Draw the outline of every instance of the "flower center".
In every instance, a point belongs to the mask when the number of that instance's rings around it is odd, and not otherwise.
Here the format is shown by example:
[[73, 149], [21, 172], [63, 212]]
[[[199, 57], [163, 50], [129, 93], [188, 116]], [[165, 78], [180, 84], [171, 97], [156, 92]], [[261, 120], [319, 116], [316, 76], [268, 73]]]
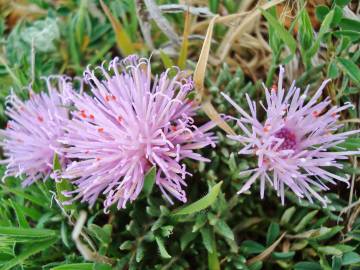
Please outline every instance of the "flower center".
[[282, 128], [277, 132], [275, 133], [275, 137], [281, 139], [285, 139], [279, 147], [278, 150], [294, 150], [296, 147], [296, 137], [294, 133], [288, 129], [286, 128]]

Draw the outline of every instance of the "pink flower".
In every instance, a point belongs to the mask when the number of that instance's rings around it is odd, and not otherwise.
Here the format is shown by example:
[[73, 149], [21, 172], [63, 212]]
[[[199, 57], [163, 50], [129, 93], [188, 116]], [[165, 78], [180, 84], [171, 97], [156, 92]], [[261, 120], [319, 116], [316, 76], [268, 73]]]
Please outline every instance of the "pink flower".
[[[6, 159], [0, 162], [2, 164], [6, 164], [6, 171], [4, 177], [13, 176], [26, 176], [22, 183], [25, 187], [40, 179], [46, 180], [52, 172], [52, 167], [55, 150], [59, 148], [58, 138], [64, 135], [63, 125], [68, 117], [68, 110], [64, 105], [63, 98], [61, 94], [65, 91], [70, 91], [72, 88], [71, 84], [62, 77], [57, 78], [58, 87], [51, 86], [50, 77], [47, 80], [47, 93], [43, 92], [38, 94], [33, 93], [30, 89], [30, 99], [26, 101], [22, 101], [13, 92], [8, 98], [8, 106], [5, 113], [12, 119], [9, 121], [5, 130], [0, 130], [0, 135], [4, 138], [0, 144], [3, 148]], [[64, 164], [64, 160], [60, 161]]]
[[93, 96], [74, 94], [72, 100], [76, 109], [73, 113], [73, 118], [66, 127], [67, 133], [61, 141], [70, 147], [65, 149], [67, 158], [76, 160], [66, 168], [63, 177], [70, 179], [77, 185], [77, 190], [68, 193], [78, 193], [74, 199], [81, 198], [92, 206], [100, 194], [105, 194], [106, 198], [104, 203], [105, 209], [117, 202], [117, 208], [125, 208], [127, 202], [135, 200], [143, 188], [145, 175], [154, 165], [158, 169], [155, 182], [167, 199], [171, 202], [170, 194], [182, 202], [186, 202], [186, 194], [182, 187], [186, 185], [185, 176], [190, 174], [182, 160], [186, 158], [202, 161], [209, 161], [193, 151], [215, 143], [215, 139], [212, 134], [207, 132], [214, 124], [208, 123], [200, 127], [195, 126], [192, 118], [197, 108], [188, 96], [193, 87], [192, 79], [187, 78], [185, 73], [174, 69], [176, 75], [171, 77], [168, 70], [159, 76], [152, 78], [149, 60], [145, 59], [139, 59], [135, 56], [130, 56], [121, 62], [116, 58], [110, 63], [109, 72], [102, 67], [98, 67], [102, 72], [104, 79], [100, 81], [92, 70], [87, 69], [85, 73], [85, 80], [90, 84]]
[[338, 181], [348, 183], [348, 176], [340, 176], [327, 170], [330, 166], [341, 170], [343, 166], [337, 161], [347, 159], [348, 155], [360, 154], [360, 151], [330, 151], [340, 143], [345, 141], [349, 135], [360, 132], [360, 130], [356, 130], [339, 133], [335, 133], [342, 125], [337, 124], [340, 112], [349, 108], [352, 104], [346, 104], [340, 107], [331, 106], [330, 98], [317, 102], [329, 80], [324, 81], [314, 95], [306, 102], [308, 87], [302, 94], [300, 89], [295, 87], [295, 80], [287, 92], [283, 87], [283, 79], [284, 69], [280, 67], [278, 87], [273, 87], [270, 91], [265, 87], [267, 107], [260, 103], [266, 112], [266, 119], [264, 123], [260, 123], [257, 119], [255, 102], [246, 96], [250, 111], [250, 115], [235, 103], [231, 98], [224, 94], [223, 95], [237, 110], [241, 114], [241, 118], [236, 121], [243, 133], [242, 135], [228, 136], [232, 139], [238, 141], [244, 145], [239, 154], [255, 155], [258, 159], [256, 168], [242, 172], [241, 174], [250, 174], [251, 176], [238, 193], [246, 192], [256, 180], [260, 178], [260, 190], [261, 198], [264, 197], [265, 186], [266, 182], [275, 189], [284, 205], [284, 190], [286, 185], [300, 198], [306, 197], [311, 203], [313, 196], [325, 205], [329, 202], [328, 198], [320, 195], [318, 190], [328, 190], [327, 182], [334, 184]]

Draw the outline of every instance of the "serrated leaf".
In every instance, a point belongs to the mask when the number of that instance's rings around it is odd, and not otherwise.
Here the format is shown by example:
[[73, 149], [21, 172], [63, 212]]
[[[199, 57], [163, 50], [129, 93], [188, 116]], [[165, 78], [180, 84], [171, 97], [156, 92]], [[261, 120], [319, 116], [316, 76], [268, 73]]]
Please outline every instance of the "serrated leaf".
[[221, 181], [210, 189], [209, 193], [205, 196], [197, 201], [187, 206], [180, 209], [174, 211], [172, 215], [176, 216], [179, 215], [183, 215], [192, 214], [200, 211], [207, 208], [208, 207], [214, 203], [220, 191], [220, 188], [222, 184], [222, 181]]

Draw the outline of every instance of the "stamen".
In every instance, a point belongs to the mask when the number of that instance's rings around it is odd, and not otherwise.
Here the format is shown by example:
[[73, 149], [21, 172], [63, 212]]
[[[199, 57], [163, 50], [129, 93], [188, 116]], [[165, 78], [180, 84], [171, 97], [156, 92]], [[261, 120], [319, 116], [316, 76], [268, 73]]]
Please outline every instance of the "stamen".
[[275, 137], [280, 139], [284, 139], [280, 146], [279, 146], [277, 150], [293, 150], [297, 147], [296, 146], [297, 143], [295, 134], [293, 132], [286, 128], [281, 128], [275, 135]]

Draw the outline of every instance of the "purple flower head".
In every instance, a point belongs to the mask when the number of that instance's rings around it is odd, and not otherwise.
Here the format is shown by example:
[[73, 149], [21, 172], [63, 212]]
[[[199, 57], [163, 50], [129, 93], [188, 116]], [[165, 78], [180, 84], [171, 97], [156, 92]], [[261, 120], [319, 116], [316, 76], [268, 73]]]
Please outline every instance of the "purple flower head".
[[185, 177], [190, 174], [182, 160], [186, 158], [202, 161], [209, 161], [193, 151], [209, 145], [214, 146], [216, 138], [210, 133], [206, 132], [215, 125], [210, 122], [200, 127], [194, 126], [194, 121], [191, 117], [195, 114], [197, 106], [187, 97], [193, 88], [193, 81], [187, 77], [185, 72], [177, 70], [176, 75], [171, 77], [168, 70], [152, 79], [149, 60], [132, 55], [121, 61], [116, 58], [110, 63], [108, 72], [102, 66], [97, 68], [102, 72], [103, 80], [99, 79], [92, 70], [87, 69], [84, 75], [86, 80], [90, 85], [93, 96], [74, 94], [72, 100], [76, 109], [73, 113], [73, 118], [67, 126], [67, 133], [61, 141], [70, 147], [65, 149], [67, 158], [77, 159], [67, 167], [62, 177], [70, 179], [77, 185], [77, 190], [67, 194], [78, 193], [74, 199], [81, 198], [92, 206], [100, 194], [105, 194], [106, 198], [104, 204], [105, 210], [116, 202], [118, 208], [125, 208], [127, 202], [135, 200], [144, 186], [144, 176], [154, 165], [158, 169], [155, 182], [167, 199], [172, 203], [170, 194], [182, 202], [186, 202], [186, 195], [182, 186], [186, 186]]
[[241, 114], [241, 118], [237, 120], [237, 124], [243, 132], [243, 135], [228, 136], [232, 139], [238, 141], [244, 145], [239, 154], [255, 155], [258, 160], [256, 168], [242, 172], [241, 175], [250, 173], [250, 177], [238, 193], [246, 192], [256, 180], [260, 178], [260, 190], [261, 198], [264, 197], [265, 186], [266, 182], [275, 189], [284, 205], [284, 190], [287, 185], [300, 199], [305, 197], [312, 203], [312, 197], [318, 199], [324, 206], [329, 202], [328, 198], [320, 195], [317, 190], [328, 190], [327, 182], [334, 184], [338, 181], [348, 183], [348, 177], [335, 174], [326, 169], [330, 167], [341, 169], [342, 165], [337, 161], [347, 159], [348, 155], [360, 154], [360, 151], [343, 151], [335, 152], [330, 150], [342, 142], [350, 135], [360, 132], [360, 129], [341, 133], [335, 133], [342, 125], [337, 124], [340, 112], [349, 108], [352, 104], [346, 104], [340, 107], [331, 106], [330, 98], [317, 102], [329, 80], [324, 81], [320, 87], [307, 103], [305, 102], [308, 92], [308, 87], [303, 94], [300, 89], [296, 87], [294, 81], [289, 90], [285, 91], [283, 87], [283, 79], [284, 69], [280, 67], [278, 86], [274, 87], [269, 91], [264, 85], [266, 96], [267, 107], [260, 103], [266, 112], [266, 119], [264, 123], [260, 123], [257, 119], [255, 102], [246, 95], [247, 100], [250, 110], [250, 115], [235, 103], [231, 98], [224, 94], [223, 95], [237, 110]]
[[[51, 83], [52, 76], [46, 79], [47, 85], [47, 93], [43, 92], [36, 94], [30, 88], [30, 97], [28, 101], [23, 101], [13, 93], [8, 98], [8, 104], [6, 112], [10, 119], [5, 130], [0, 130], [0, 134], [3, 138], [0, 144], [2, 146], [6, 159], [0, 161], [1, 164], [6, 164], [6, 171], [4, 177], [13, 176], [26, 176], [22, 183], [26, 187], [42, 177], [45, 181], [52, 172], [52, 167], [55, 150], [60, 146], [58, 140], [64, 133], [63, 126], [68, 117], [68, 110], [64, 104], [62, 93], [72, 90], [72, 85], [63, 77], [56, 77], [57, 87], [53, 86]], [[64, 160], [60, 160], [63, 166]]]

